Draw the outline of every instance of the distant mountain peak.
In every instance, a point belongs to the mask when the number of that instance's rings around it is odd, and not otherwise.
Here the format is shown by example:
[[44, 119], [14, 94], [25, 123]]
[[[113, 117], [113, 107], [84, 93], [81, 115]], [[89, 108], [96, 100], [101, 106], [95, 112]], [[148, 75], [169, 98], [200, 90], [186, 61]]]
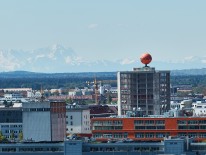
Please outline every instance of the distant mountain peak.
[[51, 50], [56, 52], [57, 51], [65, 51], [66, 49], [63, 45], [59, 44], [53, 44], [50, 48]]
[[[82, 57], [76, 54], [74, 50], [70, 47], [66, 47], [60, 44], [55, 44], [50, 46], [36, 49], [32, 50], [14, 50], [16, 49], [8, 50], [0, 50], [0, 72], [9, 71], [22, 70], [34, 72], [41, 72], [50, 73], [59, 72], [57, 73], [66, 72], [91, 72], [107, 71], [105, 72], [112, 71], [125, 71], [131, 70], [135, 67], [139, 67], [143, 66], [136, 58], [132, 58], [126, 57], [122, 59], [118, 59], [115, 57], [111, 60], [101, 59], [101, 53], [97, 53], [97, 58], [92, 60], [88, 58]], [[184, 58], [184, 61], [167, 62], [157, 61], [153, 61], [150, 65], [158, 70], [166, 69], [169, 70], [180, 69], [184, 69], [189, 66], [195, 68], [200, 68], [205, 67], [206, 61], [206, 57], [196, 57], [192, 56]]]

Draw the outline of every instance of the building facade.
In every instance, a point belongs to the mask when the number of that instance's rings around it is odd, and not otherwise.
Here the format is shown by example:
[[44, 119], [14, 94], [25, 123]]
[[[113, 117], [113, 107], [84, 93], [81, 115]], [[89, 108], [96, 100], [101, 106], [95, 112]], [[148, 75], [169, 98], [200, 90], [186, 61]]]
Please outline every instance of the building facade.
[[168, 137], [188, 137], [199, 142], [206, 140], [206, 117], [150, 117], [135, 117], [133, 118], [93, 118], [91, 124], [93, 137], [100, 141], [107, 141], [110, 139], [114, 139], [118, 140], [122, 139], [126, 139], [128, 138], [137, 141], [159, 141], [163, 140]]
[[91, 134], [90, 123], [90, 109], [86, 108], [73, 108], [68, 106], [67, 108], [66, 115], [66, 131], [67, 135], [76, 134], [82, 135], [87, 134]]
[[155, 114], [156, 115], [163, 114], [164, 112], [169, 110], [170, 106], [170, 71], [157, 71], [153, 68], [147, 66], [147, 67], [138, 68], [134, 68], [133, 71], [122, 71], [117, 73], [118, 98], [118, 114], [119, 116], [124, 115], [129, 111], [138, 110], [138, 109], [144, 111], [145, 116], [146, 115], [151, 115]]
[[39, 141], [50, 141], [52, 140], [51, 127], [51, 123], [50, 102], [44, 101], [46, 102], [26, 102], [22, 104], [23, 112], [23, 135], [24, 139], [28, 140]]
[[54, 101], [52, 102], [46, 101], [42, 101], [44, 102], [31, 102], [23, 103], [23, 131], [24, 139], [27, 140], [32, 140], [37, 142], [40, 141], [63, 141], [66, 136], [66, 103], [64, 102], [58, 102]]
[[52, 137], [52, 141], [63, 141], [66, 136], [66, 103], [64, 102], [51, 102], [50, 105], [51, 111], [50, 109], [51, 113], [51, 127]]
[[0, 130], [2, 134], [5, 138], [9, 140], [12, 139], [18, 139], [19, 137], [19, 135], [22, 131], [22, 108], [0, 108]]

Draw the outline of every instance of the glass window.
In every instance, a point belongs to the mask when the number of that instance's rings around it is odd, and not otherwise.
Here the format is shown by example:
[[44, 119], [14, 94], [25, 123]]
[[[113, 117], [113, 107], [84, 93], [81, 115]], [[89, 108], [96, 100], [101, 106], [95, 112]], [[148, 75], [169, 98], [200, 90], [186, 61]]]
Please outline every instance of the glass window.
[[144, 133], [136, 133], [135, 136], [135, 138], [144, 138]]

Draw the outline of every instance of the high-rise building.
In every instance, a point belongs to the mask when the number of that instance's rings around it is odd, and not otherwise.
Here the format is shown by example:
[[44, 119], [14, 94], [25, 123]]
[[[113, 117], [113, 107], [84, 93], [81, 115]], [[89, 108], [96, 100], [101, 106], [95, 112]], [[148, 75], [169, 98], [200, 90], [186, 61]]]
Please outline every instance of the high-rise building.
[[[118, 96], [118, 115], [123, 115], [127, 113], [127, 111], [138, 111], [136, 110], [142, 111], [144, 115], [157, 115], [162, 114], [170, 109], [170, 71], [156, 71], [155, 68], [147, 66], [147, 64], [152, 60], [151, 55], [147, 53], [144, 56], [141, 60], [145, 65], [144, 67], [138, 68], [134, 68], [133, 71], [121, 71], [117, 73]], [[146, 62], [142, 59], [147, 59], [147, 61]]]

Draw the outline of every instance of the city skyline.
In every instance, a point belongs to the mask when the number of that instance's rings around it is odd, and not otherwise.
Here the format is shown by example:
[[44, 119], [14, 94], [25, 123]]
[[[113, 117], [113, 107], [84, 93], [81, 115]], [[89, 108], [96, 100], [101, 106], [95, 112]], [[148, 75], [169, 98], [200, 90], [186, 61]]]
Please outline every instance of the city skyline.
[[[133, 0], [129, 1], [105, 1], [97, 2], [93, 0], [83, 1], [65, 1], [67, 0], [57, 1], [46, 0], [44, 1], [29, 1], [24, 0], [14, 1], [9, 0], [7, 1], [0, 1], [0, 16], [1, 20], [0, 39], [1, 44], [0, 47], [0, 62], [1, 66], [0, 71], [5, 71], [22, 70], [40, 72], [71, 72], [93, 71], [105, 71], [132, 70], [131, 66], [135, 67], [142, 66], [138, 59], [142, 53], [148, 52], [154, 57], [151, 65], [159, 69], [178, 69], [203, 68], [206, 62], [206, 53], [205, 55], [206, 46], [203, 42], [206, 40], [205, 29], [206, 23], [203, 19], [206, 12], [204, 8], [206, 2], [202, 0], [197, 2], [191, 1], [166, 1], [161, 0], [155, 1], [137, 1]], [[67, 58], [72, 52], [66, 53], [63, 66], [55, 63], [57, 68], [61, 68], [61, 71], [57, 69], [55, 70], [50, 66], [43, 70], [39, 68], [35, 68], [34, 64], [21, 65], [24, 59], [15, 59], [14, 52], [10, 52], [14, 58], [4, 55], [10, 50], [22, 52], [22, 58], [27, 51], [36, 51], [36, 49], [53, 46], [55, 44], [59, 44], [69, 49], [76, 55], [71, 58]], [[97, 61], [102, 63], [97, 67], [95, 66]], [[46, 66], [42, 61], [39, 66]], [[49, 52], [42, 52], [43, 56]], [[84, 64], [88, 64], [87, 68]]]

